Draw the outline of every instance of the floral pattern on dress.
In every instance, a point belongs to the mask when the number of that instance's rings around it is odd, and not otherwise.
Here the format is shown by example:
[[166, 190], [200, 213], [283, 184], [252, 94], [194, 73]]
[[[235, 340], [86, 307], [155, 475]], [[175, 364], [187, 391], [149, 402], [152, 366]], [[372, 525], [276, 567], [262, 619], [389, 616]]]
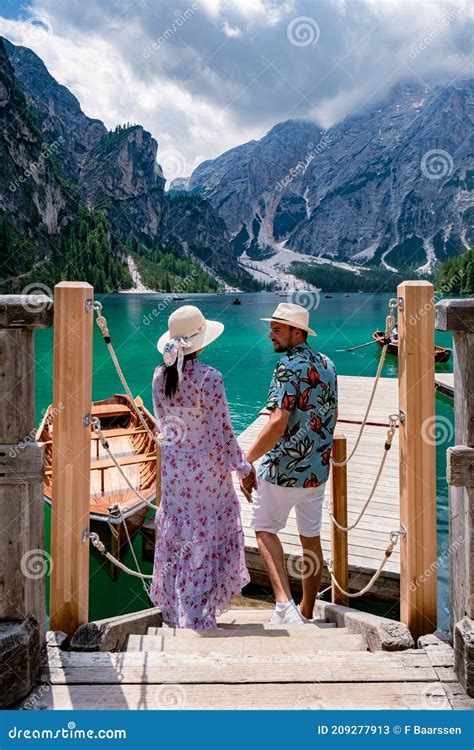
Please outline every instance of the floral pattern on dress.
[[244, 540], [240, 515], [240, 505], [233, 486], [231, 471], [236, 470], [241, 478], [251, 470], [234, 435], [221, 374], [213, 368], [196, 360], [187, 360], [182, 380], [171, 399], [164, 397], [164, 366], [159, 366], [155, 371], [153, 382], [153, 407], [158, 426], [164, 436], [162, 448], [161, 504], [156, 514], [157, 538], [150, 598], [162, 611], [164, 621], [175, 627], [202, 629], [215, 627], [217, 615], [229, 609], [232, 595], [239, 594], [250, 579], [245, 563]]
[[277, 363], [273, 375], [266, 405], [269, 410], [280, 408], [291, 412], [286, 431], [274, 448], [264, 455], [257, 474], [268, 482], [289, 487], [317, 487], [327, 481], [329, 473], [329, 464], [337, 411], [337, 376], [333, 362], [323, 354], [313, 351], [305, 342], [287, 351]]

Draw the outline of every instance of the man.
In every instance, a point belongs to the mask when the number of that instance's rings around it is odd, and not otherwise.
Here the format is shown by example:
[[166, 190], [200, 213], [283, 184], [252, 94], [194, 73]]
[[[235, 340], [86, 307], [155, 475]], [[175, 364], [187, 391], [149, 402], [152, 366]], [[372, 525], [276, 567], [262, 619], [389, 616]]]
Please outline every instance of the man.
[[[309, 326], [309, 313], [304, 307], [282, 302], [271, 317], [262, 319], [271, 322], [270, 338], [276, 352], [283, 353], [274, 370], [266, 406], [271, 412], [268, 422], [262, 429], [247, 454], [248, 461], [252, 463], [263, 456], [258, 472], [258, 488], [253, 502], [251, 527], [256, 531], [259, 550], [269, 575], [274, 590], [276, 602], [275, 612], [270, 623], [303, 623], [312, 618], [315, 601], [319, 589], [323, 566], [320, 538], [323, 499], [329, 472], [329, 463], [337, 414], [337, 376], [332, 360], [308, 347], [307, 337], [317, 335]], [[298, 609], [292, 598], [284, 560], [283, 548], [277, 534], [286, 524], [291, 508], [295, 508], [297, 525], [303, 550], [302, 584], [303, 597]], [[252, 488], [250, 477], [241, 484], [246, 497], [252, 502], [250, 495]]]

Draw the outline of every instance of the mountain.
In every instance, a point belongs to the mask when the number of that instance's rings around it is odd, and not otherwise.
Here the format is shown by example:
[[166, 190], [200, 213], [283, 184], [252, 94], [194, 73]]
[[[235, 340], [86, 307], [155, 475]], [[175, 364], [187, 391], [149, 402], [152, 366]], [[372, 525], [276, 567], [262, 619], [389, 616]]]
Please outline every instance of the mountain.
[[[179, 275], [192, 275], [187, 291], [193, 291], [193, 278], [199, 278], [199, 289], [215, 288], [214, 279], [245, 288], [259, 288], [251, 276], [237, 264], [235, 251], [225, 224], [214, 207], [205, 199], [186, 195], [177, 201], [164, 191], [165, 181], [159, 163], [159, 149], [156, 140], [139, 125], [118, 126], [109, 132], [103, 123], [84, 114], [77, 99], [51, 76], [40, 58], [27, 48], [16, 46], [0, 38], [0, 114], [2, 129], [0, 148], [3, 169], [0, 178], [0, 251], [7, 257], [13, 244], [23, 250], [10, 259], [4, 290], [22, 288], [30, 281], [40, 279], [51, 286], [65, 274], [72, 278], [91, 277], [100, 292], [132, 285], [132, 277], [138, 285], [136, 256], [142, 256], [149, 278], [176, 281]], [[176, 264], [168, 256], [183, 260]]]
[[437, 263], [466, 249], [474, 240], [474, 80], [463, 80], [444, 88], [430, 89], [409, 83], [395, 87], [385, 100], [368, 106], [325, 131], [308, 122], [290, 120], [276, 125], [260, 140], [246, 143], [198, 166], [188, 180], [172, 185], [173, 190], [192, 192], [208, 199], [219, 212], [230, 230], [236, 251], [258, 259], [263, 251], [284, 249], [311, 256], [354, 264], [430, 272]]

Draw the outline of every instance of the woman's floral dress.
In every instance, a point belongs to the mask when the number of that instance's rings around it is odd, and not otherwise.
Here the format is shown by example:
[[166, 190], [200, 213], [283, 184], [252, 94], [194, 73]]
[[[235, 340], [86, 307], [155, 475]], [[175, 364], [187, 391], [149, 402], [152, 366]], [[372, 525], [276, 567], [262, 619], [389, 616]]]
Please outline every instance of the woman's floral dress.
[[153, 379], [153, 406], [159, 429], [164, 436], [162, 451], [161, 503], [156, 515], [157, 538], [150, 598], [162, 611], [164, 621], [175, 627], [203, 629], [216, 627], [216, 615], [229, 609], [231, 596], [239, 593], [249, 581], [244, 552], [244, 538], [241, 523], [239, 502], [233, 486], [231, 472], [236, 469], [240, 477], [246, 476], [251, 468], [245, 459], [232, 430], [228, 406], [221, 374], [211, 367], [194, 359], [186, 362], [182, 380], [173, 396], [167, 399], [164, 392], [164, 366], [157, 367]]

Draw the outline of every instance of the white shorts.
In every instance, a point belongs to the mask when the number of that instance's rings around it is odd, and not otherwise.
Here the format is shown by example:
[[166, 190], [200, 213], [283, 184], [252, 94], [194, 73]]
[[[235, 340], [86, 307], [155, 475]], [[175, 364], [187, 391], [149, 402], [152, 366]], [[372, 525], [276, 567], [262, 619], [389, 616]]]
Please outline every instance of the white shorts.
[[301, 487], [286, 487], [270, 483], [258, 477], [258, 488], [253, 497], [251, 527], [256, 531], [264, 531], [276, 533], [285, 527], [291, 510], [295, 507], [295, 512], [298, 531], [302, 536], [313, 537], [320, 536], [322, 519], [322, 510], [326, 484], [324, 483], [318, 487], [305, 488]]

